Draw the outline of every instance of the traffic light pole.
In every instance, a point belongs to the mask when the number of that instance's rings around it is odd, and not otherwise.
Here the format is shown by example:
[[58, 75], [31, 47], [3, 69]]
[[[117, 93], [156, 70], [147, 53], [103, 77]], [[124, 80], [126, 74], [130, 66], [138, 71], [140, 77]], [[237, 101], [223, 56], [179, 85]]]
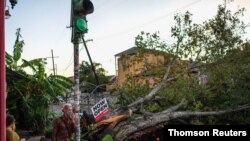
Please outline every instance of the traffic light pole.
[[80, 95], [81, 93], [79, 87], [79, 47], [80, 35], [82, 35], [87, 32], [87, 23], [86, 16], [89, 14], [93, 13], [94, 9], [93, 3], [89, 0], [71, 0], [71, 10], [70, 27], [72, 27], [72, 34], [71, 41], [74, 45], [74, 94], [73, 99], [74, 97], [74, 102], [73, 106], [74, 106], [77, 117], [77, 126], [76, 141], [80, 141], [80, 120], [79, 116], [80, 106]]
[[73, 99], [74, 97], [74, 101], [73, 105], [76, 112], [77, 119], [76, 122], [77, 131], [76, 134], [76, 141], [80, 141], [81, 134], [80, 119], [79, 113], [80, 109], [80, 94], [81, 94], [79, 86], [79, 43], [80, 42], [77, 41], [73, 42], [74, 46], [74, 94]]
[[73, 105], [77, 113], [76, 112], [77, 116], [77, 120], [76, 122], [77, 128], [76, 137], [76, 141], [80, 141], [80, 132], [81, 134], [80, 127], [80, 118], [79, 114], [80, 108], [80, 95], [81, 93], [79, 87], [79, 43], [80, 42], [76, 41], [72, 44], [74, 44], [74, 94], [73, 99], [74, 97], [74, 103]]
[[76, 34], [74, 26], [74, 17], [73, 6], [74, 0], [71, 0], [71, 12], [70, 25], [72, 28], [72, 33], [71, 42], [73, 43], [74, 47], [73, 51], [74, 53], [74, 93], [73, 98], [74, 102], [73, 104], [76, 114], [75, 112], [77, 120], [76, 121], [77, 130], [76, 135], [75, 137], [76, 141], [80, 141], [81, 134], [80, 121], [79, 110], [80, 112], [80, 95], [81, 93], [79, 87], [79, 40], [76, 36]]

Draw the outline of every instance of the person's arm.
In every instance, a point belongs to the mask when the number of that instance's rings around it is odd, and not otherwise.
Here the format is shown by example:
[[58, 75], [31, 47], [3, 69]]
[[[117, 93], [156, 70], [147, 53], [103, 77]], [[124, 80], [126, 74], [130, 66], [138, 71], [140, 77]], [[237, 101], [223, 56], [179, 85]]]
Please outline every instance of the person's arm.
[[75, 133], [77, 130], [76, 121], [77, 119], [75, 114], [73, 114], [70, 121], [70, 131], [71, 133]]
[[52, 137], [52, 141], [56, 141], [56, 137], [57, 138], [56, 136], [58, 131], [58, 119], [56, 119], [53, 123]]
[[71, 121], [70, 126], [71, 133], [73, 133], [77, 131], [77, 128], [76, 123], [72, 122]]

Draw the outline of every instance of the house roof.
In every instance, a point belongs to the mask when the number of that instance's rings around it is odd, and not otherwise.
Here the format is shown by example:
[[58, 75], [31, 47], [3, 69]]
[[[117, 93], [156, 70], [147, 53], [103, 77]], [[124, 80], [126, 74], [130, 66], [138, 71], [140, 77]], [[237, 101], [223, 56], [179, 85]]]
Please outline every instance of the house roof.
[[133, 47], [131, 48], [130, 48], [126, 50], [119, 53], [115, 54], [115, 58], [117, 56], [125, 55], [129, 55], [134, 54], [138, 51], [138, 48], [137, 47]]
[[[131, 48], [130, 48], [126, 50], [119, 53], [115, 54], [115, 57], [118, 57], [124, 55], [130, 55], [135, 54], [141, 49], [137, 47], [133, 47]], [[162, 51], [151, 49], [149, 49], [145, 48], [145, 51], [150, 52], [154, 52], [161, 53], [167, 55], [172, 55], [170, 54]]]

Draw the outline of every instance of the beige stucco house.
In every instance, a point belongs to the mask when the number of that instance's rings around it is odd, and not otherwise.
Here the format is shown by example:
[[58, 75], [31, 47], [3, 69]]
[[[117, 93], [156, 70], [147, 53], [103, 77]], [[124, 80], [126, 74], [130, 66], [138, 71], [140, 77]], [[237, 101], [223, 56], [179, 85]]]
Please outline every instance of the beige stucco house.
[[123, 85], [125, 82], [133, 85], [142, 84], [140, 85], [147, 84], [151, 87], [155, 86], [162, 78], [167, 67], [167, 65], [171, 60], [173, 57], [173, 55], [165, 53], [165, 52], [148, 49], [142, 49], [135, 47], [133, 47], [119, 53], [115, 54], [116, 74], [116, 79], [115, 83], [111, 86], [108, 87], [108, 89]]

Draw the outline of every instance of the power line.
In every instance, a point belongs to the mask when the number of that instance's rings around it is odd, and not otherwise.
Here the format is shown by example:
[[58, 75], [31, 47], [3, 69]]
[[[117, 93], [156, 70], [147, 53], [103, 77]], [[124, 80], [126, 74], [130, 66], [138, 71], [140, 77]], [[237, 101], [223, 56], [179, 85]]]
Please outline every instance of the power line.
[[122, 35], [132, 31], [133, 30], [140, 28], [147, 25], [163, 19], [164, 18], [165, 18], [179, 11], [187, 8], [203, 0], [197, 0], [193, 2], [192, 2], [177, 9], [164, 15], [151, 20], [147, 22], [140, 25], [135, 26], [126, 30], [112, 34], [111, 34], [107, 36], [100, 37], [99, 40], [104, 39], [110, 38], [115, 36], [116, 37], [120, 35]]
[[104, 8], [102, 7], [104, 6], [111, 1], [113, 0], [107, 0], [105, 1], [101, 4], [101, 5], [96, 8], [95, 9], [95, 10], [99, 10], [100, 8]]
[[[106, 15], [107, 13], [108, 12], [113, 11], [111, 9], [117, 8], [118, 6], [127, 1], [125, 0], [121, 0], [120, 2], [116, 4], [111, 7], [110, 7], [108, 11], [105, 11]], [[102, 12], [101, 14], [90, 17], [90, 19], [93, 19], [102, 15], [104, 14]], [[106, 5], [105, 3], [104, 5]], [[101, 8], [103, 8], [102, 6]], [[100, 8], [99, 7], [99, 9], [100, 9]]]
[[65, 73], [68, 69], [73, 63], [73, 52], [70, 58], [69, 62], [67, 66], [64, 70], [63, 75], [65, 74]]
[[[138, 25], [134, 27], [128, 29], [124, 31], [112, 34], [104, 37], [100, 37], [99, 40], [101, 39], [105, 39], [110, 38], [116, 36], [122, 35], [127, 33], [131, 31], [147, 25], [155, 22], [159, 20], [163, 20], [162, 19], [167, 17], [179, 11], [187, 8], [203, 0], [197, 0], [193, 2], [192, 2], [177, 9], [164, 15], [151, 20], [147, 22], [140, 25]], [[64, 70], [64, 71], [63, 75], [67, 70], [73, 63], [73, 53], [72, 55], [69, 62], [67, 66]], [[119, 3], [118, 4], [120, 4], [125, 1], [123, 0]], [[80, 51], [82, 50], [84, 46], [82, 46], [80, 50]], [[107, 4], [102, 4], [105, 5]], [[117, 6], [117, 4], [115, 5]]]
[[[69, 61], [67, 66], [64, 70], [63, 74], [65, 74], [65, 73], [68, 69], [73, 63], [73, 52], [72, 54]], [[80, 52], [81, 52], [84, 46], [83, 44], [79, 51]]]

